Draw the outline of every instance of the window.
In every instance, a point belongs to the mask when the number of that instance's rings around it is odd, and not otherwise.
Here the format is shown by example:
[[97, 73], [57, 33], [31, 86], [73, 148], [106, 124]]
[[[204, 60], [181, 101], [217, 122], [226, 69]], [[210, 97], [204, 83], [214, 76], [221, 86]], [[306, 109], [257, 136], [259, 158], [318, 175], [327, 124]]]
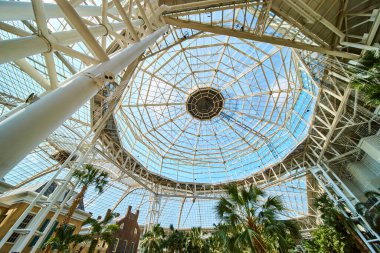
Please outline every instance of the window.
[[116, 238], [116, 239], [113, 245], [112, 252], [116, 252], [117, 248], [118, 248], [119, 238]]
[[55, 220], [54, 224], [47, 235], [43, 243], [43, 244], [48, 240], [49, 240], [56, 228], [58, 224], [57, 220], [56, 222]]
[[[43, 232], [47, 226], [50, 221], [50, 219], [46, 219], [41, 226], [38, 231]], [[33, 240], [32, 241], [29, 246], [29, 247], [33, 247], [37, 242], [39, 238], [39, 236], [34, 236]]]
[[[25, 229], [33, 218], [34, 216], [34, 214], [28, 214], [20, 224], [18, 227], [18, 229]], [[19, 233], [14, 232], [9, 238], [6, 242], [13, 243], [17, 240], [20, 235]]]
[[131, 248], [130, 253], [133, 253], [134, 251], [134, 242], [131, 243]]
[[121, 231], [124, 227], [124, 223], [123, 222], [120, 226]]
[[127, 252], [128, 240], [126, 240], [124, 242], [125, 244], [124, 248], [123, 253], [126, 253]]

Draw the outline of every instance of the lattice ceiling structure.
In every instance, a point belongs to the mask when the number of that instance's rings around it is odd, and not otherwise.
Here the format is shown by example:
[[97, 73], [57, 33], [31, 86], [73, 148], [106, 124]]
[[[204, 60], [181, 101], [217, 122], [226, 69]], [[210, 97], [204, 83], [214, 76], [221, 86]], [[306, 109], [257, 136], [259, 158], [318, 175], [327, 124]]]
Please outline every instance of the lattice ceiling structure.
[[[86, 160], [110, 172], [112, 179], [100, 197], [90, 188], [85, 200], [86, 209], [100, 216], [110, 207], [119, 212], [124, 213], [128, 204], [141, 211], [140, 224], [150, 223], [153, 219], [167, 228], [171, 223], [180, 228], [188, 228], [196, 225], [210, 228], [217, 221], [212, 210], [226, 183], [232, 182], [242, 185], [254, 183], [264, 188], [271, 194], [281, 195], [286, 204], [289, 218], [313, 216], [312, 203], [314, 193], [321, 191], [308, 171], [317, 164], [323, 162], [339, 170], [343, 163], [361, 158], [356, 146], [361, 137], [374, 134], [379, 129], [380, 119], [373, 112], [375, 108], [365, 106], [360, 95], [348, 86], [349, 77], [342, 67], [350, 60], [355, 60], [366, 50], [372, 50], [379, 37], [380, 3], [376, 1], [347, 0], [229, 1], [164, 0], [159, 2], [135, 1], [57, 0], [45, 5], [48, 35], [44, 35], [41, 20], [36, 19], [30, 2], [0, 2], [0, 48], [13, 39], [37, 37], [51, 45], [30, 54], [13, 56], [1, 50], [0, 81], [0, 109], [2, 120], [21, 108], [27, 107], [29, 103], [24, 103], [31, 93], [40, 97], [59, 88], [65, 80], [127, 47], [166, 24], [170, 28], [135, 61], [93, 98], [84, 105], [6, 175], [4, 181], [19, 187], [47, 180], [59, 169], [57, 154], [63, 151], [80, 155], [89, 152]], [[72, 6], [81, 17], [81, 25], [88, 28], [98, 46], [88, 41], [83, 34], [72, 38], [67, 35], [79, 27], [73, 24], [73, 17], [55, 3]], [[8, 12], [16, 6], [25, 12]], [[63, 178], [69, 170], [65, 168], [58, 177]], [[95, 148], [88, 150], [95, 135]], [[108, 111], [110, 117], [102, 121]]]

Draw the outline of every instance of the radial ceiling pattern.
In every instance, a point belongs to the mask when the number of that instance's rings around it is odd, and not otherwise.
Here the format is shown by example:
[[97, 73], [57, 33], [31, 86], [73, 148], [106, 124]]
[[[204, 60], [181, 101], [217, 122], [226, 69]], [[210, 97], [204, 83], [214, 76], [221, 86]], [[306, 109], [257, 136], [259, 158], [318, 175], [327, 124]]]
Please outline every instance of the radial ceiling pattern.
[[[123, 144], [139, 162], [153, 172], [178, 181], [215, 183], [240, 179], [280, 161], [292, 151], [306, 136], [314, 109], [318, 89], [302, 65], [297, 54], [293, 49], [244, 40], [228, 36], [214, 35], [207, 33], [184, 41], [172, 47], [163, 55], [156, 55], [148, 58], [141, 63], [124, 96], [121, 107], [117, 114], [118, 124], [121, 131]], [[182, 31], [186, 37], [187, 31]]]
[[[364, 110], [351, 98], [344, 100], [344, 86], [334, 86], [335, 80], [329, 75], [321, 93], [309, 73], [319, 83], [318, 77], [325, 77], [325, 61], [320, 61], [318, 52], [352, 56], [337, 49], [332, 53], [337, 30], [347, 32], [346, 42], [358, 42], [369, 46], [377, 30], [368, 25], [376, 20], [370, 12], [379, 5], [373, 1], [348, 0], [343, 26], [331, 31], [322, 16], [299, 14], [293, 6], [295, 2], [307, 4], [334, 25], [339, 18], [341, 1], [320, 0], [316, 1], [273, 1], [232, 1], [227, 5], [164, 13], [163, 19], [172, 25], [167, 33], [146, 51], [131, 80], [115, 116], [122, 147], [151, 172], [171, 179], [175, 182], [194, 182], [194, 184], [185, 184], [186, 192], [180, 192], [174, 187], [164, 191], [165, 185], [159, 180], [146, 184], [149, 178], [115, 162], [103, 153], [105, 144], [99, 141], [88, 161], [110, 172], [111, 181], [100, 196], [90, 187], [85, 198], [86, 210], [102, 216], [110, 206], [123, 215], [128, 205], [140, 210], [139, 224], [145, 224], [149, 220], [152, 191], [162, 196], [158, 222], [166, 227], [172, 224], [180, 228], [195, 226], [209, 227], [218, 222], [212, 212], [220, 192], [197, 192], [187, 185], [224, 182], [245, 178], [253, 173], [260, 176], [259, 183], [270, 182], [274, 184], [262, 184], [268, 193], [282, 196], [289, 217], [309, 215], [310, 193], [316, 189], [309, 187], [314, 182], [303, 175], [310, 160], [325, 159], [324, 152], [334, 159], [356, 147], [355, 142], [345, 139], [344, 129], [355, 124], [374, 130], [372, 118], [368, 127], [360, 121]], [[94, 108], [92, 102], [88, 102], [5, 176], [6, 182], [16, 186], [32, 184], [49, 180], [60, 165], [52, 156], [62, 150], [74, 151], [83, 140], [88, 141], [87, 133], [93, 133]], [[0, 120], [17, 107], [29, 106], [23, 102], [33, 93], [40, 96], [53, 90], [48, 67], [43, 54], [36, 54], [17, 61], [0, 64]], [[96, 57], [82, 39], [52, 52], [59, 83], [79, 73], [92, 63], [98, 63]], [[38, 35], [38, 25], [31, 14], [26, 20], [2, 20], [0, 27], [0, 39], [5, 40]], [[122, 30], [94, 36], [109, 56], [131, 43]], [[104, 1], [73, 0], [71, 4], [99, 9], [94, 15], [81, 17], [88, 28], [97, 25], [104, 28], [100, 7]], [[252, 38], [273, 40], [300, 49], [300, 44], [318, 46], [319, 51], [296, 50], [229, 36], [237, 33]], [[67, 19], [62, 16], [48, 19], [47, 27], [53, 33], [73, 30]], [[108, 23], [119, 26], [123, 19], [109, 1]], [[312, 129], [309, 129], [318, 97], [318, 115]], [[148, 27], [140, 25], [134, 28], [143, 35]], [[272, 167], [271, 164], [282, 161], [286, 157], [287, 163]], [[137, 20], [143, 16], [133, 12], [131, 18]], [[349, 120], [340, 120], [339, 130], [334, 123], [336, 118]], [[119, 1], [125, 6], [138, 1]], [[303, 153], [292, 152], [298, 144]], [[166, 1], [177, 5], [185, 1]], [[38, 71], [33, 76], [28, 66]], [[99, 107], [97, 113], [101, 116], [104, 108]], [[68, 170], [64, 170], [58, 178], [64, 177]], [[310, 132], [311, 137], [300, 145]], [[366, 132], [358, 127], [357, 133]], [[306, 161], [298, 163], [301, 156]], [[303, 58], [304, 66], [300, 60], [298, 54]], [[358, 13], [360, 7], [366, 11]], [[355, 110], [349, 109], [354, 104]]]

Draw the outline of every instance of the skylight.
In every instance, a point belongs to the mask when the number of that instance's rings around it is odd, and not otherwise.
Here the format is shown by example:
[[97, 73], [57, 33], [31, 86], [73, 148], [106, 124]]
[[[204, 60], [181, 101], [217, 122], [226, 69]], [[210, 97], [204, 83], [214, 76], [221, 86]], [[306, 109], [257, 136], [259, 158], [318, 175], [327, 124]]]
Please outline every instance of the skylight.
[[[226, 36], [203, 33], [193, 38], [189, 38], [170, 48], [163, 54], [157, 54], [146, 58], [139, 66], [116, 115], [124, 147], [144, 166], [154, 173], [179, 181], [205, 183], [217, 183], [245, 178], [250, 175], [280, 161], [304, 140], [307, 134], [314, 109], [318, 88], [300, 61], [297, 51], [288, 48]], [[204, 118], [198, 117], [195, 112], [189, 109], [189, 100], [193, 107], [199, 114], [203, 104]], [[194, 94], [200, 96], [201, 102], [194, 98]]]

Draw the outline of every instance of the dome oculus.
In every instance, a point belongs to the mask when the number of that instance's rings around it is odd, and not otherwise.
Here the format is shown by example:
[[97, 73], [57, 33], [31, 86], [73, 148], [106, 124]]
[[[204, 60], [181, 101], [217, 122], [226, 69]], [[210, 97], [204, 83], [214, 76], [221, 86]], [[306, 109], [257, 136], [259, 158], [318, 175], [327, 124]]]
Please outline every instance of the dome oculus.
[[186, 108], [189, 113], [195, 118], [202, 120], [210, 120], [216, 116], [222, 111], [224, 103], [224, 98], [220, 91], [210, 87], [205, 88], [201, 88], [196, 90], [190, 94], [186, 102]]

